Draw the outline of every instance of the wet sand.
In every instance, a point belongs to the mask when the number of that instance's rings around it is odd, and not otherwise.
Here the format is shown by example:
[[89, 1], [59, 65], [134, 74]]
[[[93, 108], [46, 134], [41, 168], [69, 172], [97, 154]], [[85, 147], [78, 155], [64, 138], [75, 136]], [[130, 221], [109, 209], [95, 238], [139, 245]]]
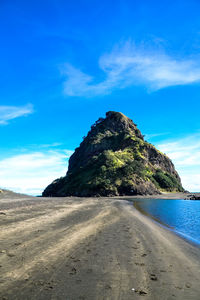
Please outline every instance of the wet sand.
[[[88, 299], [111, 299], [115, 300], [144, 299], [158, 300], [173, 299], [200, 299], [200, 249], [192, 245], [156, 223], [136, 210], [130, 202], [124, 200], [130, 197], [102, 198], [33, 198], [21, 195], [9, 194], [0, 197], [0, 299], [38, 299], [63, 299], [67, 300]], [[170, 194], [161, 196], [167, 198], [176, 196]], [[183, 198], [183, 195], [179, 194], [175, 198]]]

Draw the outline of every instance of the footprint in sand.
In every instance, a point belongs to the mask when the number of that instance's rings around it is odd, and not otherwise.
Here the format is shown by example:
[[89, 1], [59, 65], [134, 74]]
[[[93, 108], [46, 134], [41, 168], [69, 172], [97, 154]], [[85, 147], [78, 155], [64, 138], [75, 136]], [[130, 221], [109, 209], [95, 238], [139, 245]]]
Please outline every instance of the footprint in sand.
[[113, 288], [109, 285], [107, 285], [106, 284], [105, 289], [111, 289]]
[[146, 295], [148, 293], [146, 291], [142, 290], [136, 290], [134, 291], [140, 295]]
[[50, 284], [52, 283], [48, 283], [46, 287], [45, 286], [45, 290], [53, 289], [54, 287]]
[[150, 279], [153, 281], [157, 281], [158, 279], [156, 275], [154, 274], [150, 274]]
[[15, 242], [14, 245], [17, 246], [21, 245], [23, 243], [19, 242]]
[[140, 256], [143, 257], [147, 256], [147, 254], [145, 253]]
[[71, 275], [75, 275], [77, 272], [76, 268], [74, 266], [71, 270], [72, 271], [68, 273]]
[[15, 254], [11, 252], [7, 252], [7, 256], [10, 257], [14, 257], [15, 255]]
[[136, 261], [135, 265], [140, 266], [145, 266], [145, 264], [143, 263], [137, 263]]

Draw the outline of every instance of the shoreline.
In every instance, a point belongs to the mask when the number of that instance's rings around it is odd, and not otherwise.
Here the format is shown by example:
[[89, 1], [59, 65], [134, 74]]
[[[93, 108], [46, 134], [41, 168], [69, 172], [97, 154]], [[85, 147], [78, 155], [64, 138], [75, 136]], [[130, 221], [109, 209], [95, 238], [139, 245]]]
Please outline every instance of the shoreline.
[[147, 299], [153, 300], [168, 299], [199, 299], [200, 291], [199, 285], [200, 267], [200, 249], [186, 241], [139, 212], [131, 203], [126, 197], [102, 198], [45, 198], [21, 197], [0, 200], [0, 210], [6, 214], [0, 216], [1, 229], [0, 234], [1, 243], [0, 256], [0, 271], [1, 275], [0, 288], [0, 298], [4, 297], [10, 300], [19, 299], [32, 299], [43, 300], [68, 298], [73, 300], [82, 299], [90, 300], [99, 299], [119, 300], [140, 299], [142, 295]]
[[171, 193], [164, 193], [164, 192], [160, 194], [150, 195], [143, 195], [125, 196], [121, 196], [111, 197], [114, 198], [119, 198], [127, 200], [136, 199], [161, 199], [165, 200], [176, 199], [191, 200], [189, 199], [184, 199], [190, 195], [192, 194], [188, 192], [186, 193], [181, 192]]
[[[140, 213], [148, 218], [154, 222], [167, 230], [168, 230], [173, 233], [177, 236], [182, 238], [183, 240], [192, 245], [196, 247], [200, 247], [200, 241], [197, 240], [175, 229], [171, 226], [169, 224], [165, 223], [161, 220], [155, 217], [143, 209], [139, 206], [137, 205], [137, 201], [134, 201], [133, 199], [133, 205], [136, 210], [140, 212]], [[171, 200], [169, 199], [161, 199], [164, 200]], [[180, 200], [178, 199], [170, 199], [173, 200]]]

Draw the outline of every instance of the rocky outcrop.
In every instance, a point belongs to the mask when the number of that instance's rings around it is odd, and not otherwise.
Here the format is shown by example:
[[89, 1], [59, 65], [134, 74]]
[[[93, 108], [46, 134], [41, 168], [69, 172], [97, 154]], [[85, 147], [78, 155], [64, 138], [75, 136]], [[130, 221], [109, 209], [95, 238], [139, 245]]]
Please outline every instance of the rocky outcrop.
[[159, 151], [152, 145], [144, 140], [144, 138], [140, 131], [130, 118], [118, 112], [110, 111], [106, 113], [106, 118], [101, 118], [95, 122], [88, 134], [70, 158], [69, 163], [68, 171], [65, 177], [57, 179], [44, 190], [43, 196], [108, 196], [121, 195], [154, 194], [163, 191], [183, 191], [180, 178], [174, 167], [170, 159]]
[[195, 194], [191, 194], [187, 195], [186, 201], [187, 200], [200, 200], [200, 193], [193, 193]]

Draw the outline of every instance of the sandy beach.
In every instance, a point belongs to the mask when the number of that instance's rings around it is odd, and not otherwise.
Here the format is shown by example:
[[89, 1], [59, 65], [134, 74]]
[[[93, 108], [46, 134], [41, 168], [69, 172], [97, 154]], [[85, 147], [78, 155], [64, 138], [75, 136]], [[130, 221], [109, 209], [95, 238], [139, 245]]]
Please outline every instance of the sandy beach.
[[[21, 300], [32, 299], [63, 299], [67, 300], [106, 299], [120, 300], [139, 299], [163, 300], [168, 299], [200, 299], [200, 249], [182, 239], [153, 221], [136, 210], [131, 202], [127, 201], [122, 197], [110, 198], [36, 198], [12, 194], [0, 195], [0, 299], [5, 300], [17, 299]], [[183, 198], [183, 194], [170, 195], [166, 194], [163, 198]]]

